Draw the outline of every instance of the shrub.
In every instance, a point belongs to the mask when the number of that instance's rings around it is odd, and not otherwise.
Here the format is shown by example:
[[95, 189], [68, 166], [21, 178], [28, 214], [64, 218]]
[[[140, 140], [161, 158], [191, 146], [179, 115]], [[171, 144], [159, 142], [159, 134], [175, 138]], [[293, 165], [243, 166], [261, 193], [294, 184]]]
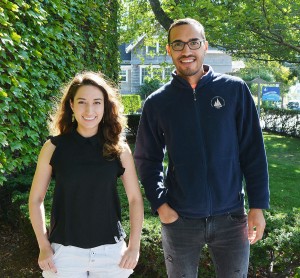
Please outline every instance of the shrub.
[[275, 211], [266, 212], [265, 214], [267, 225], [264, 239], [258, 242], [251, 247], [250, 268], [253, 275], [258, 272], [264, 273], [265, 277], [292, 277], [298, 273], [300, 265], [300, 209], [295, 207], [291, 213], [279, 213]]
[[137, 134], [140, 119], [141, 115], [139, 114], [130, 114], [128, 115], [127, 116], [128, 123], [127, 132], [127, 136], [131, 137], [134, 142]]
[[138, 93], [140, 94], [143, 99], [146, 99], [150, 94], [158, 89], [161, 85], [161, 81], [158, 79], [149, 79], [145, 78], [144, 83], [140, 88]]
[[283, 135], [287, 135], [296, 137], [300, 137], [300, 111], [282, 109], [274, 108], [265, 108], [261, 110], [261, 120], [263, 127], [264, 131], [269, 131], [279, 133]]
[[[295, 209], [289, 214], [280, 214], [275, 211], [271, 212], [266, 212], [266, 220], [268, 224], [265, 233], [264, 239], [251, 246], [249, 274], [249, 277], [298, 277], [293, 275], [299, 275], [300, 263], [300, 209]], [[161, 244], [160, 223], [157, 217], [151, 216], [150, 210], [146, 210], [142, 239], [141, 256], [135, 277], [154, 277], [161, 278], [166, 277], [166, 273], [162, 248]], [[214, 267], [206, 246], [202, 251], [198, 277], [214, 277]], [[145, 205], [147, 209], [148, 204], [146, 200]]]
[[124, 114], [132, 114], [137, 112], [141, 107], [141, 99], [140, 95], [135, 94], [131, 94], [129, 95], [122, 95], [121, 97], [124, 108]]

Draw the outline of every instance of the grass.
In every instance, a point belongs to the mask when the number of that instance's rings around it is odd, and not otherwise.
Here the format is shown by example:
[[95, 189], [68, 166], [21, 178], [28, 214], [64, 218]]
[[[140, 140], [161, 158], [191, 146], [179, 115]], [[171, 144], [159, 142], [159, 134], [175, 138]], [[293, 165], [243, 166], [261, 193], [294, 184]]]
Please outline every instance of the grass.
[[264, 133], [265, 145], [268, 159], [270, 183], [270, 190], [271, 210], [276, 210], [286, 212], [290, 211], [293, 207], [300, 208], [300, 192], [299, 194], [300, 186], [300, 138], [295, 138], [282, 136], [269, 133]]

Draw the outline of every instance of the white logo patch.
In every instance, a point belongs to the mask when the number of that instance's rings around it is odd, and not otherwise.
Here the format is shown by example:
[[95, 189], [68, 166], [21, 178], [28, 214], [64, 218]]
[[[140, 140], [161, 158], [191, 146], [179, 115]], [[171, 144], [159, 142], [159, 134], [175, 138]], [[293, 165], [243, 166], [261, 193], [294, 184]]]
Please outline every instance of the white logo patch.
[[212, 98], [211, 102], [211, 106], [217, 109], [220, 109], [224, 107], [225, 105], [225, 101], [222, 97], [218, 96], [214, 96], [216, 97]]

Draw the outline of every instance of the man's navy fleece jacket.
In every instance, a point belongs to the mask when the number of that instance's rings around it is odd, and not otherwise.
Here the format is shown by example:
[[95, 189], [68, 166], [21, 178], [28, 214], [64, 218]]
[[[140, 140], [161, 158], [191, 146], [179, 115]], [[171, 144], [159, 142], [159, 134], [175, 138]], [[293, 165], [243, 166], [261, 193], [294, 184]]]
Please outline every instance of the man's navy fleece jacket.
[[[204, 68], [207, 72], [198, 83], [194, 90], [187, 81], [173, 73], [173, 79], [148, 97], [144, 105], [138, 132], [134, 156], [139, 175], [147, 197], [150, 202], [154, 213], [163, 203], [167, 203], [182, 216], [196, 218], [218, 215], [233, 211], [244, 206], [244, 199], [243, 180], [245, 181], [249, 207], [265, 209], [269, 207], [269, 191], [267, 163], [262, 134], [256, 109], [250, 92], [245, 82], [238, 78], [222, 74], [216, 74], [210, 66], [205, 65]], [[162, 162], [166, 150], [169, 162], [165, 175]]]

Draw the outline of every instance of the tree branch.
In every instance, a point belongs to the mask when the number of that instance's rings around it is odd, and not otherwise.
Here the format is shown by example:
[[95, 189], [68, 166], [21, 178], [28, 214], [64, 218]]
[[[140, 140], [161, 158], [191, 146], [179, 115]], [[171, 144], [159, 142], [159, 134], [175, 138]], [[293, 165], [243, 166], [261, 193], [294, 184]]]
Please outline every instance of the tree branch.
[[265, 1], [263, 0], [263, 6], [262, 4], [263, 13], [265, 18], [268, 23], [267, 29], [268, 31], [272, 36], [270, 36], [263, 34], [264, 33], [258, 30], [254, 32], [264, 38], [275, 42], [278, 44], [281, 44], [295, 51], [300, 53], [300, 47], [296, 46], [293, 45], [284, 40], [284, 38], [278, 33], [280, 32], [275, 32], [271, 30], [271, 25], [267, 15], [267, 11], [265, 5]]
[[[262, 38], [266, 40], [272, 41], [279, 45], [281, 44], [282, 45], [286, 46], [286, 47], [299, 53], [300, 53], [300, 47], [293, 45], [284, 40], [283, 39], [281, 36], [276, 36], [277, 38], [270, 36], [269, 36], [258, 30], [251, 29], [253, 30], [250, 30], [254, 33], [255, 33], [261, 37]], [[272, 36], [273, 34], [273, 33], [269, 31], [271, 34]]]
[[162, 26], [165, 30], [168, 30], [173, 21], [172, 19], [167, 16], [167, 15], [161, 7], [160, 1], [158, 0], [149, 0], [149, 2], [151, 6], [153, 12], [155, 16], [158, 21]]

